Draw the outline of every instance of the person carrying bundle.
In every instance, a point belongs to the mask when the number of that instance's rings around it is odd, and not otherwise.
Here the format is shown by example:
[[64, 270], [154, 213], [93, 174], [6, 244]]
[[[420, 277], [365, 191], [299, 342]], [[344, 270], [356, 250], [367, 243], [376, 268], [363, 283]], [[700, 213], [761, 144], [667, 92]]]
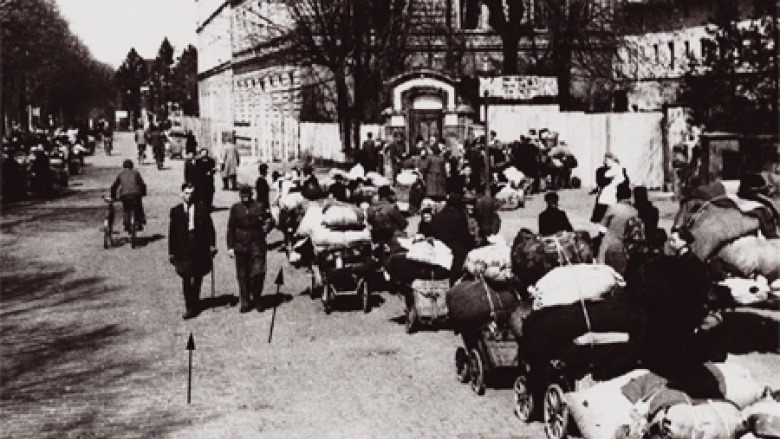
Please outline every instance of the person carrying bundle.
[[398, 249], [399, 245], [395, 239], [397, 235], [403, 233], [407, 226], [408, 222], [401, 212], [395, 201], [395, 195], [392, 189], [388, 186], [381, 186], [378, 191], [379, 201], [375, 204], [369, 207], [367, 214], [368, 223], [372, 228], [371, 233], [372, 241], [390, 246], [391, 252]]
[[450, 248], [453, 254], [453, 261], [450, 278], [452, 284], [460, 277], [467, 254], [474, 246], [474, 241], [470, 233], [463, 200], [459, 194], [450, 194], [443, 209], [433, 217], [432, 226], [434, 237]]

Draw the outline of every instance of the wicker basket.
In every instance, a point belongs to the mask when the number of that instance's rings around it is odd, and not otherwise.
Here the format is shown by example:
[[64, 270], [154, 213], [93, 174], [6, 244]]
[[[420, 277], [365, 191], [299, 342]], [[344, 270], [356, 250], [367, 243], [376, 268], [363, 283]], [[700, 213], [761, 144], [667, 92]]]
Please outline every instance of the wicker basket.
[[444, 318], [448, 316], [448, 309], [446, 303], [446, 295], [450, 287], [448, 280], [427, 280], [420, 279], [413, 281], [412, 286], [414, 297], [414, 304], [418, 317], [433, 319]]

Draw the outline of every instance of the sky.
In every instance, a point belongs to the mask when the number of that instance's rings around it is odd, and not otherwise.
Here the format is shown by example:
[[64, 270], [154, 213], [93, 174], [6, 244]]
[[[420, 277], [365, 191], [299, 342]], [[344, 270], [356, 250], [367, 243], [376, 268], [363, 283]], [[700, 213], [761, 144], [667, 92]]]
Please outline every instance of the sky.
[[135, 48], [139, 55], [148, 59], [154, 59], [162, 42], [166, 36], [175, 49], [175, 59], [187, 45], [196, 43], [196, 0], [56, 0], [62, 16], [69, 21], [71, 32], [78, 36], [89, 49], [95, 59], [108, 64], [115, 68], [121, 65], [131, 48]]

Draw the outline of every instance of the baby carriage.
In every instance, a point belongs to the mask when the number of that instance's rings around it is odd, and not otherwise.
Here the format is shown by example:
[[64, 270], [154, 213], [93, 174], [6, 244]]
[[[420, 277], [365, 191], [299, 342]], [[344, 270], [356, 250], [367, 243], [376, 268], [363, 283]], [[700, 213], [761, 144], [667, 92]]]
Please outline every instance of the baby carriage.
[[360, 298], [362, 311], [368, 313], [371, 305], [369, 279], [373, 275], [378, 273], [379, 265], [374, 257], [371, 241], [358, 241], [345, 245], [326, 249], [319, 252], [316, 258], [322, 279], [323, 287], [321, 298], [326, 314], [331, 314], [333, 306], [338, 296], [350, 294], [355, 294]]

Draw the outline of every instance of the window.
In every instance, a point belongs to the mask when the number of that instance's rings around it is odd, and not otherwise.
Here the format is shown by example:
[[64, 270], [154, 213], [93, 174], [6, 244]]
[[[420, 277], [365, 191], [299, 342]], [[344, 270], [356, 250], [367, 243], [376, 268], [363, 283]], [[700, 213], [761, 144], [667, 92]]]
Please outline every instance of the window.
[[659, 62], [660, 61], [659, 46], [658, 44], [654, 44], [653, 47], [654, 56], [655, 62]]
[[685, 41], [684, 44], [684, 53], [685, 57], [690, 58], [691, 58], [691, 50], [690, 43], [689, 41]]
[[700, 52], [702, 60], [706, 60], [710, 59], [715, 56], [716, 44], [711, 40], [707, 38], [703, 38], [700, 40], [701, 48]]
[[675, 69], [675, 47], [674, 42], [670, 42], [668, 43], [669, 53], [669, 67], [673, 69], [674, 67]]

